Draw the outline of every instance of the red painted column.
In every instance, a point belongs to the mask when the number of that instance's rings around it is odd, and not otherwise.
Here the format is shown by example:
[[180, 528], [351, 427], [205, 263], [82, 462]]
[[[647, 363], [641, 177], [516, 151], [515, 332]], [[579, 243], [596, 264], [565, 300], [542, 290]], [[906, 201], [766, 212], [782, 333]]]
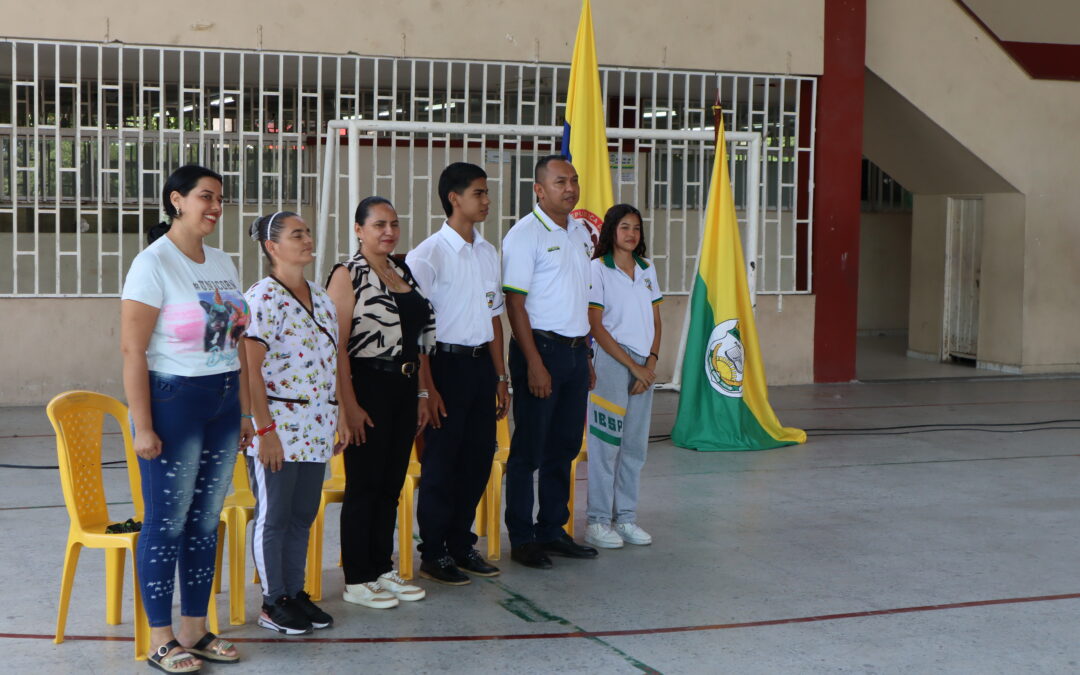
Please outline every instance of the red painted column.
[[819, 81], [816, 117], [815, 182], [813, 233], [813, 287], [816, 298], [814, 346], [814, 378], [816, 382], [841, 382], [855, 379], [861, 171], [865, 64], [866, 0], [824, 0], [824, 69]]

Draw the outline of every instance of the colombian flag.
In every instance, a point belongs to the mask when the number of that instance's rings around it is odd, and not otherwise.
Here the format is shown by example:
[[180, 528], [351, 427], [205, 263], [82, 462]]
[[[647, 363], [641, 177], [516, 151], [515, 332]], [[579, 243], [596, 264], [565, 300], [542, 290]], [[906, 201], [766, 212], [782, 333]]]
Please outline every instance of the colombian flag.
[[609, 156], [607, 146], [605, 118], [603, 112], [602, 96], [589, 0], [584, 0], [577, 33], [571, 66], [562, 143], [562, 154], [573, 164], [579, 175], [581, 193], [577, 207], [571, 215], [589, 224], [593, 231], [594, 243], [599, 233], [604, 215], [613, 204]]
[[802, 430], [782, 426], [768, 401], [766, 379], [761, 357], [732, 193], [723, 128], [720, 124], [707, 208], [705, 229], [699, 266], [691, 301], [691, 316], [683, 366], [681, 395], [672, 440], [677, 446], [704, 451], [758, 450], [805, 442], [806, 434]]

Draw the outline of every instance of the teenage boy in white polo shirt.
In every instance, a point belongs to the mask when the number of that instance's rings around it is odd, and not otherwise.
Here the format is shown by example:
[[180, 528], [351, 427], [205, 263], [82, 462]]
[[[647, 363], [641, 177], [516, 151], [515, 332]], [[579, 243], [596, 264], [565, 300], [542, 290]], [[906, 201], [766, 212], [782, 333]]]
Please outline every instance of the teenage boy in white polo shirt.
[[509, 405], [508, 382], [503, 360], [502, 299], [498, 253], [473, 225], [486, 219], [490, 203], [485, 171], [470, 163], [453, 163], [440, 176], [438, 192], [448, 219], [439, 230], [407, 255], [406, 262], [435, 311], [437, 344], [424, 384], [428, 390], [433, 424], [426, 430], [417, 518], [422, 542], [420, 576], [453, 586], [471, 583], [463, 571], [480, 576], [498, 576], [499, 570], [485, 561], [474, 547], [478, 537], [471, 531], [475, 510], [487, 484], [496, 446], [496, 421], [507, 414]]
[[[577, 172], [565, 158], [555, 155], [540, 158], [533, 173], [537, 206], [510, 229], [503, 242], [503, 288], [513, 335], [509, 351], [509, 366], [515, 389], [514, 406], [515, 427], [506, 470], [506, 521], [513, 560], [528, 567], [544, 569], [553, 566], [548, 554], [577, 558], [595, 558], [597, 550], [574, 542], [561, 528], [570, 516], [567, 506], [570, 490], [570, 463], [580, 450], [592, 373], [587, 345], [589, 268], [593, 245], [587, 225], [570, 216], [580, 196]], [[538, 489], [539, 511], [533, 522], [533, 473], [539, 471]]]

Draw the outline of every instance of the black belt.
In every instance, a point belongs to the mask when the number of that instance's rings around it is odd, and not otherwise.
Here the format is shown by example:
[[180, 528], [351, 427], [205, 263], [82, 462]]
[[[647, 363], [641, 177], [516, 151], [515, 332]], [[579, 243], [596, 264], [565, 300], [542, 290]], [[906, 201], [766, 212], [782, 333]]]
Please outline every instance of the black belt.
[[533, 329], [533, 334], [542, 337], [568, 345], [571, 347], [585, 346], [588, 336], [574, 337], [568, 337], [551, 331], [543, 330]]
[[489, 353], [488, 348], [488, 342], [478, 346], [469, 346], [439, 342], [436, 342], [436, 351], [459, 355], [469, 356], [473, 358], [477, 358], [481, 356]]
[[407, 377], [411, 377], [418, 371], [418, 363], [411, 361], [404, 361], [397, 359], [376, 358], [359, 358], [354, 359], [367, 367], [377, 370], [403, 375]]

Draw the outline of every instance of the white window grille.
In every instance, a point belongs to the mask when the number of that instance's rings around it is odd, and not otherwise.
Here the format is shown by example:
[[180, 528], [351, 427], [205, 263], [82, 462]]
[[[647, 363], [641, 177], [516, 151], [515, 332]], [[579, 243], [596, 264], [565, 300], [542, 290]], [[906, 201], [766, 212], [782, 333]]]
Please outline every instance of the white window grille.
[[[0, 39], [0, 262], [0, 296], [117, 296], [130, 260], [145, 245], [144, 232], [160, 219], [160, 192], [165, 175], [184, 162], [201, 162], [225, 175], [226, 210], [210, 242], [233, 255], [247, 284], [264, 271], [257, 250], [246, 237], [247, 223], [262, 214], [285, 208], [298, 211], [314, 224], [326, 122], [340, 118], [456, 122], [490, 125], [558, 125], [563, 121], [568, 65], [399, 58]], [[712, 105], [719, 95], [728, 131], [751, 131], [764, 135], [758, 265], [758, 293], [809, 292], [815, 78], [643, 69], [601, 68], [609, 127], [675, 130], [707, 129], [712, 126]], [[556, 140], [536, 138], [510, 144], [486, 138], [395, 136], [373, 141], [369, 150], [371, 190], [395, 200], [407, 228], [401, 251], [428, 235], [444, 219], [434, 187], [443, 165], [466, 155], [502, 182], [506, 205], [487, 224], [489, 239], [507, 230], [531, 197], [531, 166], [536, 156], [558, 151]], [[615, 196], [646, 212], [650, 249], [668, 293], [686, 293], [692, 274], [712, 160], [709, 144], [681, 141], [622, 141], [611, 143]], [[349, 218], [337, 223], [335, 252], [348, 250]], [[745, 153], [732, 152], [733, 181], [746, 180]]]

